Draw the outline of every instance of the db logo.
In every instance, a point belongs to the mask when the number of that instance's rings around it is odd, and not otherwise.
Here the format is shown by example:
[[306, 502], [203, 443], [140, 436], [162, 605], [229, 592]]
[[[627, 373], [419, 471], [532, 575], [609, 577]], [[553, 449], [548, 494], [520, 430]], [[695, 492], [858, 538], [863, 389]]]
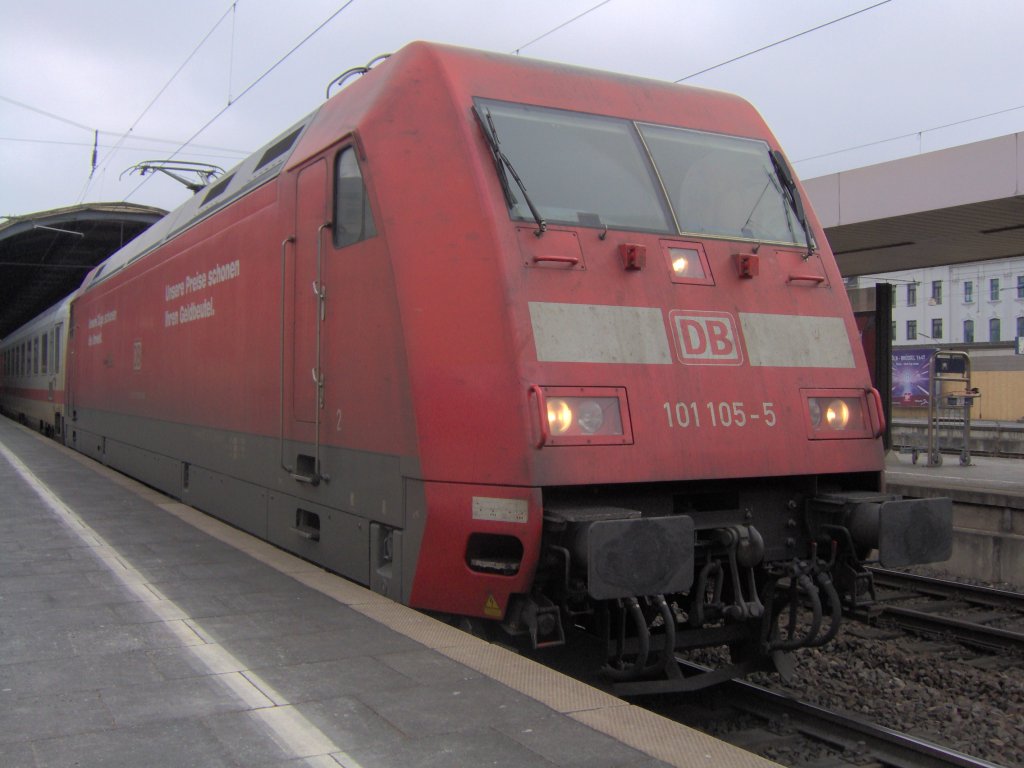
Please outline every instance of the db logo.
[[677, 352], [683, 364], [710, 365], [740, 365], [744, 360], [735, 321], [730, 313], [675, 310], [670, 313], [670, 321], [675, 331]]

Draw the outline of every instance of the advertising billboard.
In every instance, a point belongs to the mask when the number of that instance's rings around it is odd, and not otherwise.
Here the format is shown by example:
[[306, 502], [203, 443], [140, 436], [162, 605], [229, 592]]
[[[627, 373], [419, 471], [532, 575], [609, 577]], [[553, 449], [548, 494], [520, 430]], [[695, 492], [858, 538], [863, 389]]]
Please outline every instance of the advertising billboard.
[[929, 400], [929, 366], [934, 350], [929, 348], [894, 348], [892, 354], [892, 402], [894, 406], [907, 407], [927, 407]]

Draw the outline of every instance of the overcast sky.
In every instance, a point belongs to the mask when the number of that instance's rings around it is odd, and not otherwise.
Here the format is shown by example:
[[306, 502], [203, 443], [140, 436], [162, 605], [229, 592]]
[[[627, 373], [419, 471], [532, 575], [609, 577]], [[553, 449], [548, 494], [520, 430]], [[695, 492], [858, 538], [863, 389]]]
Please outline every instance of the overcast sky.
[[[209, 162], [228, 168], [322, 103], [327, 82], [343, 71], [419, 38], [674, 81], [714, 67], [686, 83], [738, 93], [759, 108], [803, 179], [1024, 130], [1024, 2], [1020, 0], [484, 0], [351, 0], [201, 0], [4, 0], [0, 32], [0, 216], [20, 215], [79, 203], [121, 200], [173, 209], [191, 194], [165, 176], [120, 175], [137, 162], [168, 157], [210, 122], [177, 159]], [[99, 131], [98, 165], [90, 180], [94, 134]], [[273, 66], [328, 19], [327, 23], [280, 64]]]

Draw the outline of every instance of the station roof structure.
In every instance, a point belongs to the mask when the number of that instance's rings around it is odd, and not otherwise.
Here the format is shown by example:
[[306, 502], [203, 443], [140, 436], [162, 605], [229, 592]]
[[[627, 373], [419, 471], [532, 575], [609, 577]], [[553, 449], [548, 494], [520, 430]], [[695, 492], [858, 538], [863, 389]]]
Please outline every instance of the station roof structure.
[[802, 180], [814, 208], [823, 225], [844, 278], [924, 267], [1024, 256], [1024, 132], [809, 179]]
[[166, 215], [164, 209], [122, 202], [83, 204], [10, 218], [0, 222], [0, 339], [5, 336], [77, 288], [89, 270]]

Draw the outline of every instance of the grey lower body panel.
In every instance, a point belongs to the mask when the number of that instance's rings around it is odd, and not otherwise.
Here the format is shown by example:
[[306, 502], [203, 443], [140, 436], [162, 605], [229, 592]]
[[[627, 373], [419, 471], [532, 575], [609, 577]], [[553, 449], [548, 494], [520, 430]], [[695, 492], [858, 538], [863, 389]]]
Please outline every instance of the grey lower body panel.
[[[323, 473], [328, 479], [316, 485], [297, 481], [282, 463], [295, 467], [296, 456], [312, 454], [315, 447], [267, 437], [79, 408], [76, 420], [68, 425], [67, 442], [72, 448], [226, 522], [362, 584], [369, 585], [399, 601], [408, 602], [421, 537], [423, 515], [417, 513], [406, 531], [407, 493], [420, 484], [407, 478], [418, 475], [418, 464], [409, 458], [321, 445], [320, 450]], [[380, 541], [391, 531], [400, 533], [385, 547]], [[416, 510], [423, 504], [413, 499]]]

